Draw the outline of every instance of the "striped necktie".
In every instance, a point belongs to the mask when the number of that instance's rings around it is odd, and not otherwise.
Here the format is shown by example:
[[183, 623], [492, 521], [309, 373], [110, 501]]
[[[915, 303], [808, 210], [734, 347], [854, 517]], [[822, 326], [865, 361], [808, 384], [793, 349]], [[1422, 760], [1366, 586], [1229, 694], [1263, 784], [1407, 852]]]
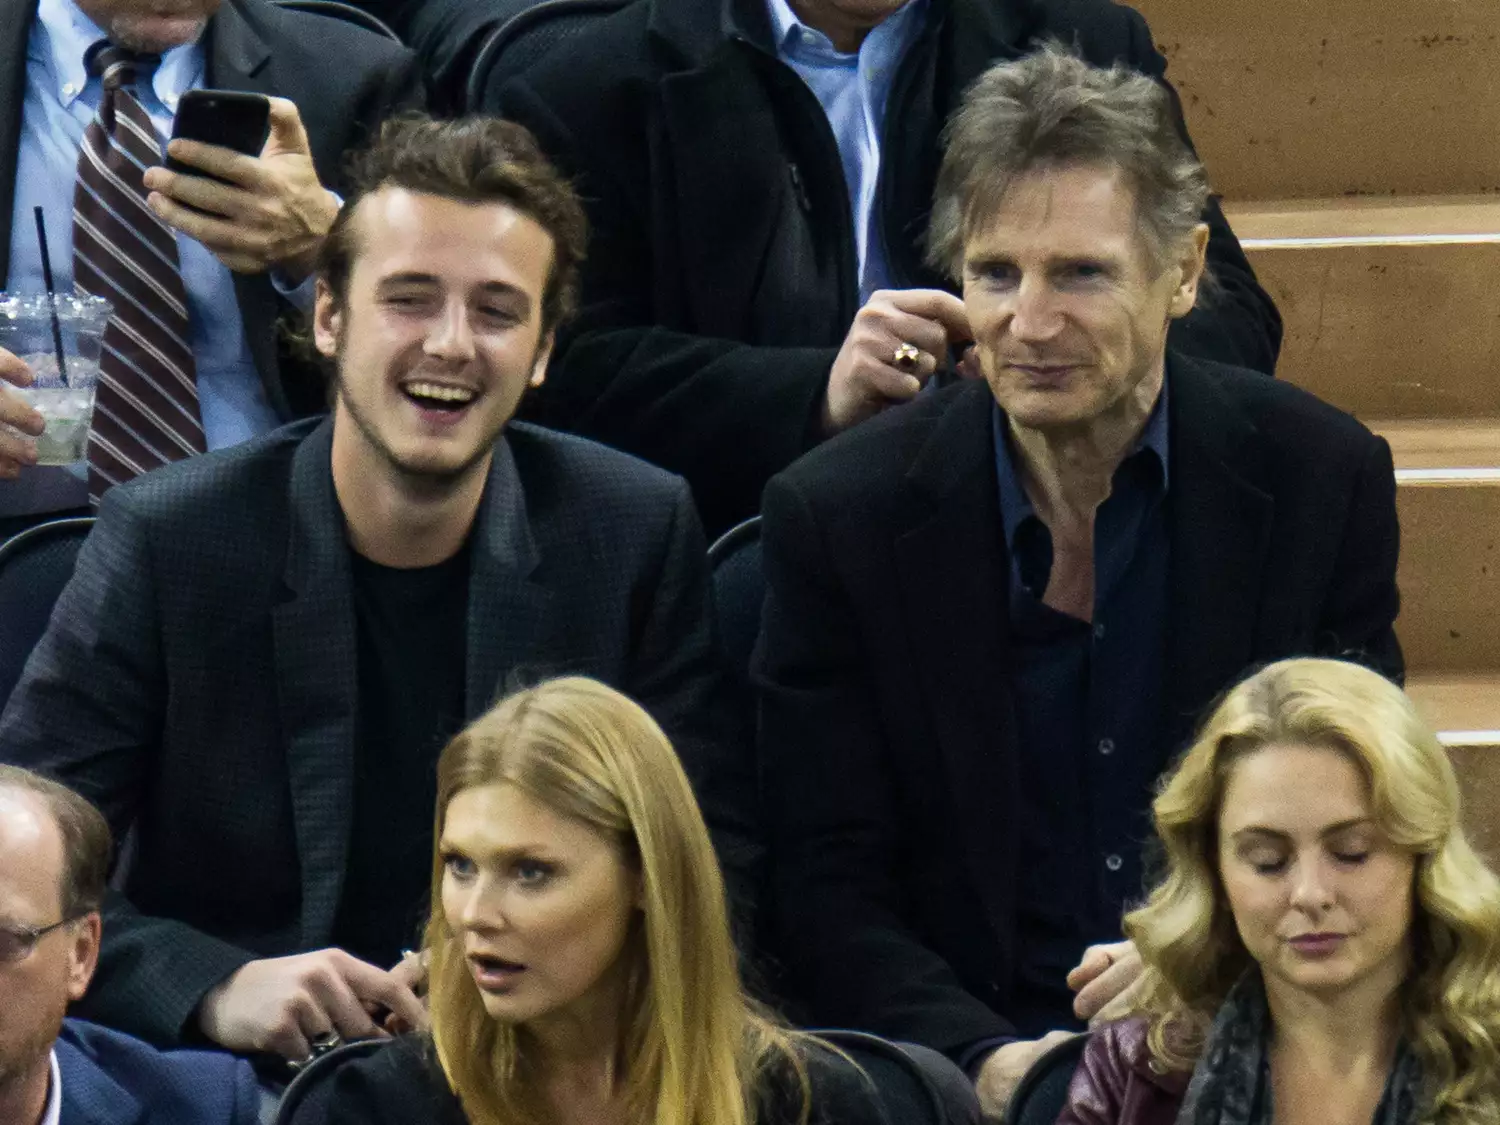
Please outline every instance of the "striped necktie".
[[74, 277], [78, 289], [110, 300], [114, 311], [106, 330], [88, 452], [90, 498], [95, 505], [106, 489], [154, 468], [205, 450], [184, 286], [174, 233], [147, 208], [143, 172], [161, 161], [161, 144], [145, 108], [131, 91], [138, 78], [149, 76], [159, 61], [157, 56], [139, 55], [100, 40], [86, 52], [89, 73], [102, 77], [104, 92], [97, 116], [87, 128], [79, 159], [74, 204]]

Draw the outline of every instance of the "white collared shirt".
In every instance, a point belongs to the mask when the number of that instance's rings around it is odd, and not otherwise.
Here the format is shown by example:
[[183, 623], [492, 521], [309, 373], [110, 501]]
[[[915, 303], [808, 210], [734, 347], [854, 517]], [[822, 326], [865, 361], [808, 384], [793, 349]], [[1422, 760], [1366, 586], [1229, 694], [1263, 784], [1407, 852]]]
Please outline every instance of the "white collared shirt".
[[40, 1125], [59, 1125], [61, 1117], [61, 1077], [59, 1063], [54, 1049], [50, 1055], [50, 1076], [48, 1101]]

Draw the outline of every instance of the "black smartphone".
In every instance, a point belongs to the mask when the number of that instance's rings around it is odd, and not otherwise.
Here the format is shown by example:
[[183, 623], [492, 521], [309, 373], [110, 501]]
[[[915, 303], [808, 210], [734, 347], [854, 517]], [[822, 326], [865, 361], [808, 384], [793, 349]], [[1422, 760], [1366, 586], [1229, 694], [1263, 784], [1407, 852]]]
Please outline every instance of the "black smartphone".
[[[185, 93], [179, 101], [173, 124], [172, 139], [185, 139], [225, 147], [249, 156], [259, 156], [269, 135], [269, 100], [264, 95], [244, 92], [206, 89], [194, 89]], [[190, 175], [206, 176], [204, 172], [169, 157], [164, 164], [170, 170]]]

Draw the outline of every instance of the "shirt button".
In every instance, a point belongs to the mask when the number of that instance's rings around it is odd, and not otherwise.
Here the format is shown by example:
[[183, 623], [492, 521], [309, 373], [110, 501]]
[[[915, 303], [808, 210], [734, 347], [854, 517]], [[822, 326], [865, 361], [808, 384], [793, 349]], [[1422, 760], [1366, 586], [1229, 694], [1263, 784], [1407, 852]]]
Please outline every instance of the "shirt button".
[[76, 85], [72, 83], [67, 83], [62, 87], [64, 95], [69, 96], [75, 95], [78, 89]]
[[1101, 739], [1098, 743], [1098, 750], [1101, 755], [1107, 756], [1112, 754], [1115, 749], [1115, 742], [1110, 738], [1106, 737]]
[[1117, 854], [1110, 854], [1105, 859], [1105, 866], [1111, 872], [1117, 872], [1123, 867], [1123, 859]]
[[1093, 627], [1093, 636], [1095, 640], [1102, 640], [1105, 635], [1105, 625], [1101, 622], [1096, 622]]

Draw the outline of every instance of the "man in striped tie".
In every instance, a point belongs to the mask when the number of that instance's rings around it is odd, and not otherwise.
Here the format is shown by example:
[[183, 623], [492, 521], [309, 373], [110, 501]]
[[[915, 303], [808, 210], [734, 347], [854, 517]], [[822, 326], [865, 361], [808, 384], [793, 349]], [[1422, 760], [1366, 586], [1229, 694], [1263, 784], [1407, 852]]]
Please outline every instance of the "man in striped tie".
[[[59, 286], [106, 295], [116, 310], [107, 335], [87, 464], [64, 469], [33, 468], [40, 420], [5, 384], [28, 385], [31, 375], [16, 357], [0, 351], [0, 485], [0, 538], [52, 514], [82, 512], [108, 488], [171, 461], [243, 441], [324, 406], [324, 389], [310, 367], [298, 368], [278, 357], [276, 321], [311, 306], [310, 264], [340, 204], [323, 183], [332, 181], [344, 152], [393, 108], [419, 99], [412, 56], [398, 45], [336, 20], [293, 12], [256, 0], [0, 0], [0, 88], [25, 90], [19, 130], [0, 126], [0, 215], [14, 174], [10, 224], [0, 223], [0, 262], [8, 261], [7, 290], [40, 290], [42, 273], [31, 212], [43, 207]], [[187, 141], [173, 142], [171, 155], [200, 174], [173, 173], [159, 166], [180, 96], [198, 87], [242, 88], [271, 95], [271, 137], [257, 158]], [[342, 59], [336, 75], [323, 64], [329, 56]]]

